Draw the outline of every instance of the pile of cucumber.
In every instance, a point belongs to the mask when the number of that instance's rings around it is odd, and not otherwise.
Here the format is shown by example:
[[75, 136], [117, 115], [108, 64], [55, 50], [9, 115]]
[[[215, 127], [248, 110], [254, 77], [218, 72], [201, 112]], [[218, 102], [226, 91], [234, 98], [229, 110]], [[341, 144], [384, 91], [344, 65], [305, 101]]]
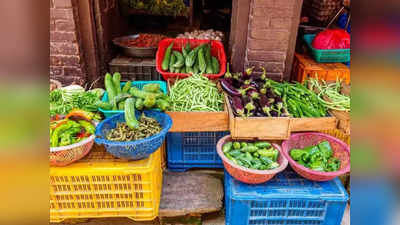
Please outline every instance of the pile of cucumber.
[[162, 62], [162, 71], [168, 71], [172, 73], [195, 74], [201, 73], [202, 74], [218, 74], [220, 69], [220, 65], [217, 58], [211, 55], [211, 47], [209, 43], [200, 45], [192, 49], [189, 43], [182, 46], [182, 53], [178, 51], [172, 50], [174, 43], [171, 43], [166, 50], [164, 58]]
[[135, 104], [135, 108], [138, 110], [149, 109], [158, 109], [162, 111], [165, 111], [170, 108], [170, 101], [168, 96], [164, 93], [162, 91], [159, 84], [155, 83], [150, 83], [143, 86], [141, 90], [136, 87], [131, 87], [132, 85], [131, 81], [126, 82], [122, 88], [120, 82], [121, 77], [120, 73], [117, 72], [112, 75], [108, 72], [105, 76], [104, 82], [108, 97], [108, 102], [101, 102], [101, 106], [100, 104], [99, 107], [105, 110], [125, 110], [125, 102], [128, 98], [132, 98]]

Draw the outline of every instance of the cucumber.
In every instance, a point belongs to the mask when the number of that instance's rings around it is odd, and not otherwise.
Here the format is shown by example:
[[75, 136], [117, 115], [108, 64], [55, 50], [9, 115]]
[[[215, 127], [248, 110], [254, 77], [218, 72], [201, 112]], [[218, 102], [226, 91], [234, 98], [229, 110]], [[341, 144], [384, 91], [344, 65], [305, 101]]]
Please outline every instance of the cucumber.
[[170, 58], [169, 71], [169, 72], [174, 73], [175, 69], [173, 66], [173, 64], [174, 64], [176, 60], [176, 57], [173, 53]]
[[143, 99], [142, 98], [138, 98], [135, 103], [135, 106], [137, 110], [142, 110], [144, 106], [143, 103]]
[[114, 98], [117, 94], [116, 89], [115, 89], [111, 74], [110, 73], [106, 73], [104, 81], [105, 82], [105, 86], [108, 96], [109, 102], [113, 101]]
[[132, 81], [127, 81], [123, 87], [122, 89], [122, 93], [128, 93], [130, 88], [131, 88], [132, 83], [130, 82]]
[[218, 74], [220, 69], [220, 65], [217, 58], [213, 56], [212, 55], [211, 61], [212, 59], [212, 64], [213, 72], [214, 74]]
[[125, 110], [124, 108], [125, 116], [124, 114], [126, 123], [131, 129], [138, 128], [140, 124], [139, 125], [139, 121], [136, 119], [135, 110], [135, 102], [133, 98], [128, 98], [125, 102]]
[[115, 72], [113, 75], [113, 82], [117, 95], [121, 93], [121, 85], [120, 87], [121, 74], [119, 72]]
[[197, 55], [195, 50], [192, 50], [185, 59], [185, 63], [186, 67], [192, 67], [195, 62]]
[[185, 49], [188, 54], [191, 50], [191, 47], [189, 42], [187, 42], [185, 48]]
[[182, 45], [182, 54], [184, 58], [186, 58], [188, 54], [188, 52], [186, 50], [184, 45]]
[[206, 69], [207, 65], [206, 65], [204, 53], [203, 48], [201, 48], [198, 53], [199, 67], [200, 72], [204, 74], [206, 71]]
[[170, 63], [171, 53], [173, 45], [173, 41], [168, 47], [166, 50], [164, 58], [162, 64], [162, 68], [164, 71], [168, 70]]
[[192, 67], [187, 67], [186, 65], [186, 73], [193, 74], [194, 72]]
[[173, 65], [173, 67], [178, 68], [182, 67], [184, 64], [184, 60], [185, 62], [183, 55], [177, 51], [173, 51], [174, 56], [176, 57], [176, 61]]
[[180, 73], [181, 73], [185, 74], [186, 72], [186, 67], [184, 66], [180, 69]]

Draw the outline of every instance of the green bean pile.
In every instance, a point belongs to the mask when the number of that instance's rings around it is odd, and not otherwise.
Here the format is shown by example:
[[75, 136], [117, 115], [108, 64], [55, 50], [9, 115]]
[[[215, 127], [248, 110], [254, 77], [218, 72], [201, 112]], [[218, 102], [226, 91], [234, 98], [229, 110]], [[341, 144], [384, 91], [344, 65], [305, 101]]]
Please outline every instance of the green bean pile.
[[177, 80], [174, 85], [170, 89], [170, 99], [172, 103], [171, 110], [179, 112], [204, 111], [212, 112], [223, 111], [223, 95], [218, 89], [216, 84], [212, 82], [207, 78], [199, 74], [195, 74], [187, 78], [181, 80]]
[[[324, 106], [330, 109], [349, 112], [350, 110], [350, 97], [340, 93], [341, 87], [341, 83], [338, 79], [335, 83], [328, 84], [323, 80], [320, 81], [312, 78], [307, 81], [310, 85], [310, 90], [316, 89], [318, 92], [318, 99], [322, 102]], [[330, 99], [328, 100], [330, 101], [325, 100], [324, 97], [325, 96]]]

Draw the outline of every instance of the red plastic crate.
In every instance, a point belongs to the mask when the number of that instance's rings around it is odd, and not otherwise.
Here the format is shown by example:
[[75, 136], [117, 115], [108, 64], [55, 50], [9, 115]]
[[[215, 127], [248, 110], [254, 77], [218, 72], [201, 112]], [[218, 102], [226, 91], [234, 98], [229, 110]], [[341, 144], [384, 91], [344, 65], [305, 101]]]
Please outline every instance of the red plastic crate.
[[186, 45], [186, 43], [190, 43], [192, 49], [204, 43], [211, 43], [211, 55], [217, 58], [219, 62], [220, 66], [220, 72], [217, 74], [206, 74], [204, 75], [210, 79], [217, 79], [225, 74], [226, 70], [226, 56], [222, 42], [213, 40], [207, 40], [185, 39], [164, 39], [160, 41], [156, 55], [156, 70], [161, 74], [166, 81], [169, 78], [184, 78], [190, 76], [190, 74], [176, 73], [172, 73], [162, 70], [161, 66], [164, 58], [165, 52], [169, 45], [173, 42], [173, 50], [181, 52], [182, 50], [182, 46]]

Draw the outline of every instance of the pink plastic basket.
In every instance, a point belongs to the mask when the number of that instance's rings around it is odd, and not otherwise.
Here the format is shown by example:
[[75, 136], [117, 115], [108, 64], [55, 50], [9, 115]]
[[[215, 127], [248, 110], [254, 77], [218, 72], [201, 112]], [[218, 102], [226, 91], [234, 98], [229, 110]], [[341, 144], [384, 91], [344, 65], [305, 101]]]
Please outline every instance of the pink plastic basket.
[[274, 148], [278, 149], [279, 153], [278, 163], [281, 165], [279, 167], [271, 170], [259, 170], [249, 169], [238, 165], [234, 163], [227, 158], [222, 151], [222, 146], [227, 142], [232, 140], [231, 136], [227, 135], [219, 140], [217, 144], [217, 152], [219, 156], [222, 160], [225, 168], [228, 173], [233, 177], [238, 180], [244, 183], [251, 184], [258, 184], [263, 183], [271, 179], [278, 173], [284, 170], [288, 166], [288, 162], [282, 154], [282, 150], [280, 146], [276, 144], [272, 144]]
[[[326, 134], [313, 132], [308, 132], [306, 133], [300, 133], [292, 134], [290, 138], [282, 143], [282, 152], [286, 158], [289, 162], [290, 166], [300, 175], [307, 179], [315, 181], [324, 181], [331, 180], [338, 176], [342, 175], [350, 171], [350, 151], [349, 146], [340, 140], [336, 138]], [[329, 142], [332, 148], [334, 157], [338, 158], [341, 162], [341, 166], [339, 170], [334, 172], [321, 172], [312, 170], [301, 165], [292, 159], [289, 154], [290, 150], [294, 148], [303, 148], [308, 146], [315, 145], [325, 140]]]
[[200, 44], [209, 43], [211, 44], [211, 55], [218, 59], [220, 65], [220, 69], [218, 74], [206, 74], [204, 75], [210, 79], [217, 79], [225, 74], [226, 70], [226, 56], [222, 42], [213, 40], [208, 40], [186, 39], [172, 39], [168, 38], [161, 41], [159, 43], [158, 49], [156, 55], [156, 67], [157, 71], [161, 74], [166, 81], [170, 78], [184, 78], [190, 76], [190, 74], [176, 73], [172, 73], [167, 71], [163, 71], [161, 67], [164, 58], [165, 52], [169, 45], [173, 42], [174, 44], [172, 49], [177, 51], [182, 52], [182, 46], [186, 46], [186, 43], [190, 43], [192, 49], [200, 45]]

